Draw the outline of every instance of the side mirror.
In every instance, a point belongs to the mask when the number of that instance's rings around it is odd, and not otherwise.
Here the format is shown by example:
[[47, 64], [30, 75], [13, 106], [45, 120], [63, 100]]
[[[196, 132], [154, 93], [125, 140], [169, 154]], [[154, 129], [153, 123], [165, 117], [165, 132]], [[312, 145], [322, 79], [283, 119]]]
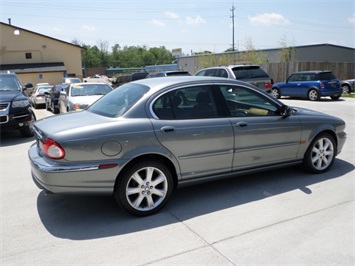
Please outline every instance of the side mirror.
[[33, 88], [33, 84], [31, 83], [25, 83], [24, 88], [25, 89]]
[[281, 114], [283, 118], [289, 117], [292, 114], [293, 110], [293, 109], [286, 105], [282, 105], [280, 109], [280, 114]]

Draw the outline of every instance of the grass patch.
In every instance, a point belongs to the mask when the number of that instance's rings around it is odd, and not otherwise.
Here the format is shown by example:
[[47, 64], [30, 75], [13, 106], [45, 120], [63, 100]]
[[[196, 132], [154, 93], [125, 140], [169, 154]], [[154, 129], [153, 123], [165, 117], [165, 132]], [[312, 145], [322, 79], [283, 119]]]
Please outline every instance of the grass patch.
[[344, 92], [341, 96], [341, 97], [346, 98], [355, 98], [355, 94], [353, 93], [350, 94], [348, 93], [345, 94]]

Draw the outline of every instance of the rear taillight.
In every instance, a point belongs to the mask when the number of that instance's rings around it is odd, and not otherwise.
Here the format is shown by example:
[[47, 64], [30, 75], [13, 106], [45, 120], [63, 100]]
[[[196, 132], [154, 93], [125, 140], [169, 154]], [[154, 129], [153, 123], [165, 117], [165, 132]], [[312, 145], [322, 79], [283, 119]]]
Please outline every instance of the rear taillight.
[[42, 145], [42, 150], [47, 157], [54, 159], [61, 159], [65, 157], [65, 152], [61, 145], [57, 143], [57, 142], [49, 138], [45, 140]]
[[272, 87], [272, 83], [270, 82], [265, 82], [265, 88], [267, 89], [271, 89]]

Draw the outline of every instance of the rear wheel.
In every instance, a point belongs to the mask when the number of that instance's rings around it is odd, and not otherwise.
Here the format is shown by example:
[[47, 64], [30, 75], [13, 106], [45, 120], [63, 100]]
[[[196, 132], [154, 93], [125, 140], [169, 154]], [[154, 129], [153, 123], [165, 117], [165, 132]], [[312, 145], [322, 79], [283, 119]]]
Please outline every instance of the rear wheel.
[[122, 172], [118, 178], [115, 187], [114, 196], [119, 205], [129, 213], [136, 216], [147, 216], [156, 213], [164, 207], [168, 201], [173, 191], [173, 181], [172, 176], [168, 168], [163, 164], [156, 161], [142, 161], [132, 165]]
[[324, 133], [317, 136], [312, 142], [308, 148], [305, 154], [303, 162], [304, 167], [308, 172], [315, 173], [322, 173], [328, 171], [334, 162], [336, 153], [336, 146], [334, 138], [328, 133]]
[[340, 100], [338, 99], [342, 96], [341, 95], [337, 95], [335, 96], [331, 96], [329, 97], [333, 100]]
[[277, 99], [280, 99], [281, 95], [279, 89], [275, 88], [273, 88], [271, 92], [272, 96]]
[[349, 85], [344, 84], [343, 86], [342, 84], [343, 93], [347, 94], [351, 92], [351, 89]]
[[308, 99], [312, 101], [316, 101], [320, 99], [320, 97], [319, 92], [315, 89], [311, 89], [308, 93]]

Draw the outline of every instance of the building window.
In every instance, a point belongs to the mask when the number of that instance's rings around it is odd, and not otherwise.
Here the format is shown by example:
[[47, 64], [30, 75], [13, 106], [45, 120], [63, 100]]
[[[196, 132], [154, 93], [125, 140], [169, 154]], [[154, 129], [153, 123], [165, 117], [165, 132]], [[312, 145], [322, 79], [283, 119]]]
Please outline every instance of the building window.
[[32, 59], [32, 54], [30, 53], [26, 53], [25, 55], [26, 59]]

